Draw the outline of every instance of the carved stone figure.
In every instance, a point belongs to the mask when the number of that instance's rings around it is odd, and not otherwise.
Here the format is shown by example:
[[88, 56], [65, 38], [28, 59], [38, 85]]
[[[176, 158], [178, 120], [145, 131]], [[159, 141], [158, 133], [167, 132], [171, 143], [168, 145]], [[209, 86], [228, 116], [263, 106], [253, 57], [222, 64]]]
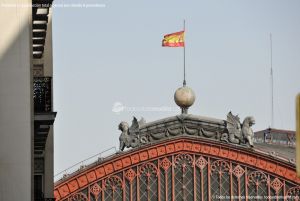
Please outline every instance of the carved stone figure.
[[[139, 134], [141, 125], [145, 124], [145, 120], [142, 118], [139, 122], [134, 116], [132, 123], [133, 124], [129, 127], [128, 123], [123, 121], [119, 125], [119, 130], [123, 131], [122, 132], [119, 138], [120, 143], [119, 150], [123, 151], [125, 147], [128, 148], [132, 147], [133, 148], [137, 147], [141, 142]], [[144, 139], [141, 141], [143, 142], [146, 140]]]
[[129, 126], [127, 122], [122, 121], [120, 124], [119, 123], [118, 129], [122, 131], [122, 132], [119, 138], [120, 144], [119, 148], [122, 152], [123, 151], [125, 147], [130, 147], [130, 138], [128, 130], [129, 130]]
[[252, 147], [253, 147], [253, 143], [254, 133], [251, 127], [251, 126], [255, 124], [255, 120], [254, 117], [250, 116], [248, 117], [246, 117], [243, 122], [242, 127], [242, 132], [244, 139], [244, 143], [245, 143], [251, 146]]
[[229, 112], [227, 116], [227, 123], [228, 137], [228, 141], [232, 143], [239, 144], [242, 140], [241, 126], [240, 119], [237, 114], [236, 116]]
[[251, 126], [255, 124], [255, 122], [254, 118], [250, 116], [245, 118], [242, 124], [240, 123], [240, 119], [237, 114], [236, 116], [229, 112], [227, 116], [227, 124], [226, 126], [228, 131], [228, 135], [227, 133], [222, 134], [221, 140], [224, 141], [236, 144], [246, 144], [251, 147], [253, 147], [253, 140], [254, 134], [252, 129]]

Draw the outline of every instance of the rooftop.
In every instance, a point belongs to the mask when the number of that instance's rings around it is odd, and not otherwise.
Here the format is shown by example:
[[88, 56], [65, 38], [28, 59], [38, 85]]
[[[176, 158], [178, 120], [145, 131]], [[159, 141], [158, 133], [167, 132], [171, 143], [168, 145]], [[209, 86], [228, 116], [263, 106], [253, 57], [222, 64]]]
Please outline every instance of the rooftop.
[[[218, 144], [221, 146], [228, 146], [232, 148], [250, 152], [254, 152], [263, 156], [272, 158], [294, 166], [295, 164], [295, 148], [281, 145], [262, 143], [255, 143], [253, 147], [249, 146], [249, 142], [242, 138], [236, 137], [239, 135], [243, 136], [240, 129], [235, 130], [235, 138], [232, 140], [230, 136], [233, 129], [231, 127], [233, 122], [232, 118], [238, 116], [235, 116], [230, 112], [227, 120], [223, 120], [188, 114], [183, 114], [162, 119], [147, 123], [143, 118], [138, 121], [134, 116], [131, 126], [126, 122], [121, 122], [118, 128], [122, 131], [120, 138], [120, 151], [117, 151], [115, 147], [93, 156], [56, 175], [56, 179], [59, 183], [70, 177], [97, 165], [104, 163], [111, 159], [130, 152], [141, 149], [143, 147], [148, 147], [156, 144], [165, 143], [173, 139], [190, 139], [196, 141], [201, 141], [210, 144]], [[243, 129], [244, 120], [242, 127]], [[234, 119], [238, 120], [239, 118]]]

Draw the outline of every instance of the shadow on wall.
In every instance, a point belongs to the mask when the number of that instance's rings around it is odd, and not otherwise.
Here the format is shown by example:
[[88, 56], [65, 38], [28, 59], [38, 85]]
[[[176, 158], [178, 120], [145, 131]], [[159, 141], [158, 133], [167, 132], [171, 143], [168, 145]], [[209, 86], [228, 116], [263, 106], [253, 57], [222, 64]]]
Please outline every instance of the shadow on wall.
[[[30, 8], [5, 7], [3, 3], [12, 3], [15, 1], [8, 1], [0, 0], [0, 92], [0, 200], [10, 201], [19, 200], [31, 200], [32, 190], [32, 166], [33, 168], [32, 147], [33, 130], [32, 119], [33, 112], [32, 103], [32, 75], [31, 66], [32, 48], [31, 17], [32, 13]], [[32, 1], [26, 0], [19, 0], [20, 3], [27, 3]]]

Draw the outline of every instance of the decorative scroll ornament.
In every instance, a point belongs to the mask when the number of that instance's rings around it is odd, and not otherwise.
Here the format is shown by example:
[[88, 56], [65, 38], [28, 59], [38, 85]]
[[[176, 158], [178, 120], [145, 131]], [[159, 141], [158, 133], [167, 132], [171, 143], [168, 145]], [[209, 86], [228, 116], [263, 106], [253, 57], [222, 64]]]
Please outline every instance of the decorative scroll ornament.
[[144, 165], [140, 167], [140, 174], [144, 174], [145, 175], [149, 178], [151, 177], [151, 175], [157, 176], [158, 172], [158, 170], [155, 164], [151, 163], [148, 163], [144, 164]]
[[182, 168], [183, 172], [185, 172], [188, 166], [194, 166], [194, 164], [192, 156], [188, 154], [180, 154], [176, 156], [174, 161], [175, 165], [175, 168], [180, 167]]
[[278, 193], [282, 187], [283, 186], [283, 182], [282, 182], [277, 178], [276, 178], [270, 183], [272, 184], [270, 184], [273, 189], [274, 189], [277, 194], [278, 194]]
[[126, 179], [131, 183], [134, 179], [135, 179], [136, 175], [135, 171], [132, 169], [130, 169], [126, 171], [125, 174]]
[[93, 194], [96, 200], [98, 200], [98, 195], [100, 194], [102, 190], [100, 186], [98, 185], [100, 184], [95, 183], [95, 184], [91, 186], [90, 190], [91, 194]]
[[208, 163], [206, 159], [203, 157], [201, 156], [196, 160], [195, 165], [201, 169], [202, 170], [206, 167]]
[[229, 172], [230, 168], [230, 165], [228, 164], [229, 163], [223, 160], [216, 160], [218, 161], [214, 161], [211, 165], [211, 168], [212, 172], [218, 172], [220, 175], [226, 172]]
[[113, 175], [114, 176], [108, 177], [105, 181], [105, 185], [106, 189], [109, 189], [113, 191], [114, 193], [117, 189], [118, 188], [123, 188], [123, 183], [121, 178], [117, 176]]
[[101, 192], [102, 190], [100, 186], [99, 186], [96, 182], [91, 188], [90, 190], [92, 194], [96, 197], [98, 197], [98, 196]]
[[233, 174], [238, 178], [240, 178], [245, 172], [245, 170], [239, 165], [237, 165], [233, 170]]
[[256, 185], [257, 186], [258, 186], [263, 183], [267, 183], [268, 182], [268, 178], [267, 177], [263, 172], [259, 171], [255, 171], [251, 173], [248, 177], [249, 184], [251, 184], [251, 183]]
[[300, 187], [298, 186], [290, 188], [287, 192], [287, 200], [292, 200], [299, 201], [300, 199]]
[[204, 138], [209, 138], [225, 142], [253, 147], [253, 140], [254, 134], [251, 126], [255, 124], [254, 118], [249, 116], [245, 118], [242, 125], [238, 116], [234, 116], [230, 111], [227, 116], [227, 121], [214, 119], [191, 115], [184, 114], [173, 117], [171, 117], [155, 122], [146, 124], [145, 120], [142, 118], [139, 122], [136, 117], [133, 118], [131, 126], [126, 122], [121, 122], [118, 129], [122, 132], [119, 138], [120, 144], [119, 150], [122, 151], [126, 148], [134, 148], [157, 141], [183, 135]]
[[172, 164], [168, 158], [165, 158], [161, 160], [160, 165], [166, 172], [169, 168], [170, 168]]

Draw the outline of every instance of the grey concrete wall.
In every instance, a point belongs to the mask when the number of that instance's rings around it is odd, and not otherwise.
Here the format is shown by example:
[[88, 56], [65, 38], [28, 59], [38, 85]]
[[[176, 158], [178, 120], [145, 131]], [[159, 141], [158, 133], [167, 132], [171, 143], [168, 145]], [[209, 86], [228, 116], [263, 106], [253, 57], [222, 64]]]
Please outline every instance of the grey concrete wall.
[[32, 14], [31, 7], [7, 7], [9, 3], [18, 5], [22, 4], [26, 5], [31, 4], [31, 0], [0, 0], [0, 201], [14, 201], [21, 200], [28, 201], [32, 200], [33, 184], [33, 172], [32, 168], [33, 158], [33, 114], [32, 91], [32, 65], [31, 18]]
[[44, 169], [45, 167], [44, 184], [44, 194], [46, 198], [53, 198], [54, 196], [54, 165], [53, 161], [54, 157], [53, 143], [53, 129], [51, 126], [51, 129], [50, 129], [46, 143], [45, 150], [45, 157], [44, 159], [45, 163]]

